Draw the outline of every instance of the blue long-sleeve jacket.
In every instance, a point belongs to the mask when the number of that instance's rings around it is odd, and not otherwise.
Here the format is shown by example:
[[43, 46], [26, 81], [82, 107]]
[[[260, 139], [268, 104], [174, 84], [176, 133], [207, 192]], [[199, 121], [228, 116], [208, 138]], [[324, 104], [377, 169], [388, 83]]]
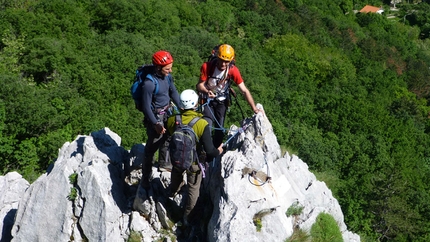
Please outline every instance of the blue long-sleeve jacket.
[[180, 103], [179, 94], [174, 84], [173, 79], [169, 82], [169, 76], [160, 77], [160, 76], [153, 74], [153, 78], [158, 80], [158, 92], [154, 96], [155, 84], [150, 79], [146, 78], [142, 86], [143, 112], [145, 116], [151, 124], [156, 124], [158, 121], [156, 115], [156, 110], [163, 108], [169, 105], [171, 98], [176, 106], [180, 108]]

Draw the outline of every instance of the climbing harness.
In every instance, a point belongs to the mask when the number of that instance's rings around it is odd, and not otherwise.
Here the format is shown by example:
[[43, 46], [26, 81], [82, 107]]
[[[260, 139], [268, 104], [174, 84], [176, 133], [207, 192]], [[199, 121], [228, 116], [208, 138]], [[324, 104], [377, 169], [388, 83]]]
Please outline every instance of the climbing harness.
[[[212, 127], [213, 130], [222, 130], [223, 133], [226, 133], [227, 129], [221, 126], [221, 125], [217, 119], [214, 119], [219, 128]], [[212, 102], [213, 98], [207, 98], [207, 101], [203, 104], [200, 107], [201, 110], [203, 110], [205, 106], [208, 106], [211, 100]], [[243, 112], [237, 100], [236, 95], [234, 95], [235, 98], [241, 112], [243, 120], [245, 120], [245, 117]], [[212, 117], [215, 117], [215, 115], [212, 110], [212, 109], [209, 108], [209, 112], [211, 113]]]
[[[213, 130], [222, 130], [224, 134], [226, 131], [226, 129], [220, 125], [219, 121], [218, 120], [214, 118], [216, 123], [217, 123], [219, 128], [216, 128], [212, 127]], [[214, 100], [212, 99], [214, 98], [207, 98], [207, 100], [203, 105], [202, 103], [201, 107], [203, 111], [204, 106], [208, 106], [210, 101]], [[212, 116], [215, 117], [215, 114], [213, 112], [211, 108], [209, 108], [209, 110]]]

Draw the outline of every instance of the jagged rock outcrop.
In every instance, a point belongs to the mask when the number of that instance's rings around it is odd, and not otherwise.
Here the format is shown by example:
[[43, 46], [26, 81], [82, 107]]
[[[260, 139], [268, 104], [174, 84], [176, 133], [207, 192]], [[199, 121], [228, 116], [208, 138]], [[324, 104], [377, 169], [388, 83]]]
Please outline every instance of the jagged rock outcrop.
[[[58, 158], [49, 170], [30, 185], [15, 173], [10, 173], [0, 179], [0, 219], [3, 223], [2, 241], [8, 233], [14, 241], [126, 241], [131, 233], [139, 233], [143, 241], [152, 241], [163, 238], [168, 242], [176, 236], [176, 210], [172, 208], [183, 205], [183, 193], [172, 199], [167, 196], [167, 191], [170, 181], [170, 172], [160, 172], [154, 167], [150, 191], [139, 189], [140, 167], [145, 145], [137, 144], [129, 152], [121, 146], [121, 138], [109, 129], [109, 127], [86, 136], [78, 136], [72, 143], [65, 143], [59, 151]], [[317, 180], [309, 170], [306, 164], [297, 157], [286, 154], [282, 156], [280, 148], [269, 121], [264, 115], [258, 114], [245, 121], [242, 128], [232, 128], [230, 134], [229, 149], [218, 162], [212, 162], [206, 170], [202, 194], [206, 199], [207, 207], [202, 217], [207, 217], [204, 234], [207, 241], [283, 241], [291, 235], [295, 226], [308, 231], [319, 213], [324, 212], [331, 214], [339, 224], [344, 241], [360, 241], [359, 236], [347, 230], [339, 204], [325, 184]], [[304, 211], [298, 216], [287, 216], [286, 211], [294, 204], [302, 206]], [[9, 189], [13, 181], [20, 184], [18, 189]], [[257, 218], [260, 222], [262, 227], [257, 229], [255, 222]], [[13, 225], [10, 219], [15, 214]], [[21, 198], [18, 203], [17, 195]]]
[[[291, 236], [295, 227], [309, 231], [319, 213], [324, 212], [331, 214], [335, 219], [340, 227], [344, 241], [360, 241], [359, 236], [348, 231], [344, 221], [343, 214], [338, 203], [324, 182], [318, 181], [313, 173], [309, 172], [307, 165], [296, 156], [292, 156], [287, 153], [282, 158], [280, 148], [269, 121], [262, 115], [246, 122], [249, 126], [243, 135], [238, 136], [234, 143], [242, 145], [235, 151], [226, 152], [218, 169], [215, 169], [218, 173], [209, 185], [215, 206], [208, 230], [213, 232], [210, 236], [210, 241], [240, 241], [244, 238], [248, 241], [282, 241]], [[303, 212], [298, 216], [286, 217], [286, 212], [290, 206], [298, 206], [303, 207]], [[262, 226], [259, 232], [252, 220], [256, 218], [261, 219]], [[242, 130], [238, 128], [231, 133], [233, 134]]]
[[0, 241], [10, 241], [12, 237], [11, 235], [11, 231], [14, 221], [15, 216], [18, 206], [20, 200], [25, 191], [30, 185], [21, 175], [16, 172], [10, 172], [4, 176], [0, 176]]

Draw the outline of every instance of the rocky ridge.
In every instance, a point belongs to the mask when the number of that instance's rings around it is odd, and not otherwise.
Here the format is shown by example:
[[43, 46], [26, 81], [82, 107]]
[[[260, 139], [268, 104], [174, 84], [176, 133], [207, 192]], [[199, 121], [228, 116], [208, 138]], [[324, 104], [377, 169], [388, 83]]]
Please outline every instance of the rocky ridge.
[[[16, 172], [12, 172], [0, 177], [0, 217], [1, 241], [126, 241], [133, 232], [139, 234], [143, 241], [172, 241], [177, 239], [177, 213], [183, 203], [181, 194], [172, 199], [166, 195], [170, 181], [170, 172], [160, 172], [154, 167], [150, 191], [139, 189], [140, 169], [145, 144], [137, 144], [130, 150], [125, 150], [121, 145], [121, 138], [107, 127], [88, 135], [78, 136], [74, 141], [65, 143], [59, 151], [58, 158], [48, 170], [31, 185]], [[231, 127], [229, 149], [218, 161], [210, 163], [205, 172], [202, 195], [205, 199], [204, 230], [205, 241], [284, 241], [293, 234], [294, 229], [299, 228], [308, 232], [319, 214], [323, 212], [331, 214], [338, 223], [344, 241], [358, 242], [361, 238], [347, 229], [340, 206], [324, 182], [318, 181], [315, 176], [308, 170], [308, 166], [296, 156], [287, 153], [283, 155], [269, 120], [261, 113], [244, 121], [241, 127]], [[287, 216], [286, 211], [292, 206], [299, 206], [303, 208], [302, 213], [296, 216]], [[259, 219], [261, 228], [256, 227], [255, 218]]]

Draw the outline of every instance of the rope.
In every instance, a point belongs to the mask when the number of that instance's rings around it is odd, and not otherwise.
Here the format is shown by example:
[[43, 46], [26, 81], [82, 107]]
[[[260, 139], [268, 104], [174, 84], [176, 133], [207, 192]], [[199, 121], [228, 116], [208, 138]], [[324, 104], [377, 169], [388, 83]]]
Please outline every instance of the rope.
[[245, 119], [245, 117], [242, 109], [238, 101], [237, 96], [234, 90], [230, 87], [229, 90], [230, 88], [231, 95], [235, 98], [237, 106], [238, 106], [242, 115], [242, 118]]
[[229, 142], [237, 135], [240, 133], [243, 133], [251, 124], [251, 122], [247, 123], [249, 124], [242, 125], [244, 126], [238, 128], [236, 132], [223, 143], [223, 147], [225, 147], [227, 144]]
[[[215, 117], [214, 113], [213, 113], [211, 108], [209, 108], [210, 113], [211, 113], [213, 118], [220, 128], [215, 128], [213, 125], [212, 128], [214, 130], [222, 130], [224, 134], [225, 132], [226, 134], [226, 130], [223, 126], [222, 128], [219, 122]], [[210, 101], [214, 99], [210, 98], [208, 98], [206, 102], [207, 103], [202, 104], [201, 107], [203, 107], [209, 104]]]

